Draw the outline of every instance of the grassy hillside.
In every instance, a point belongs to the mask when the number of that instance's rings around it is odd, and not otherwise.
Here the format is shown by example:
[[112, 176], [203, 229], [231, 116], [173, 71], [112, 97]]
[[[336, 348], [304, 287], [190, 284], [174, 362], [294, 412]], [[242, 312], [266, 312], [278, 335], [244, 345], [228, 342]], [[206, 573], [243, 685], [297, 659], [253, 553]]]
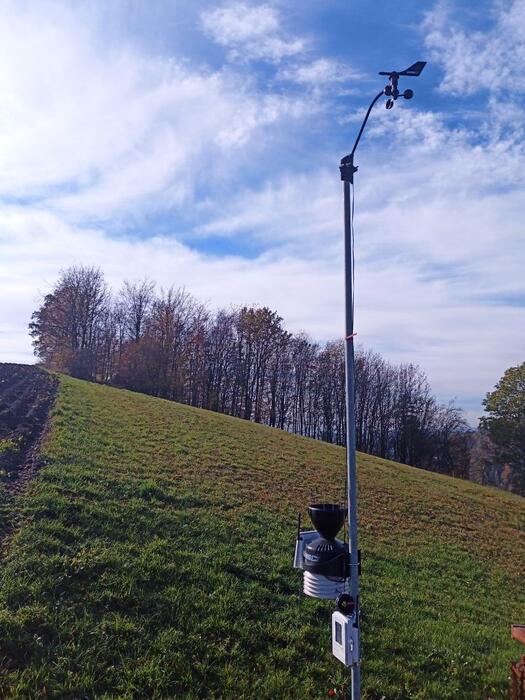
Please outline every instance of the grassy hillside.
[[[124, 391], [63, 378], [44, 453], [47, 465], [18, 500], [21, 527], [3, 542], [4, 565], [0, 585], [0, 698], [324, 698], [330, 687], [341, 688], [345, 669], [330, 655], [329, 624], [332, 605], [298, 596], [300, 577], [292, 568], [296, 513], [314, 497], [340, 498], [344, 481], [344, 452], [339, 448], [220, 415]], [[427, 700], [504, 697], [509, 659], [518, 656], [519, 647], [509, 639], [509, 622], [525, 619], [525, 499], [362, 455], [359, 461], [360, 514], [363, 556], [363, 678], [366, 699], [416, 698]]]

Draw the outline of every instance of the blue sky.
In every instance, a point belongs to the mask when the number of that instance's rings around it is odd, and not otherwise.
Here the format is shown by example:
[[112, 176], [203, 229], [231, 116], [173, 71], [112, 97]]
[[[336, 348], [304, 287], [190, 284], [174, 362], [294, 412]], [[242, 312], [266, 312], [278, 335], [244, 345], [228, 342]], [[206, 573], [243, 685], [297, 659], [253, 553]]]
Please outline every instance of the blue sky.
[[420, 3], [345, 1], [206, 2], [197, 0], [85, 2], [17, 2], [0, 0], [0, 293], [0, 360], [33, 361], [26, 325], [42, 294], [49, 290], [60, 269], [74, 263], [101, 265], [115, 289], [126, 278], [150, 277], [163, 286], [182, 286], [213, 306], [247, 303], [267, 304], [280, 313], [291, 330], [304, 330], [320, 342], [343, 334], [341, 187], [338, 160], [350, 149], [366, 107], [384, 84], [377, 71], [404, 68], [418, 59], [430, 62], [421, 77], [402, 84], [415, 90], [415, 98], [388, 111], [378, 104], [358, 153], [359, 172], [356, 184], [356, 325], [360, 342], [394, 361], [420, 363], [441, 400], [456, 398], [474, 423], [483, 398], [508, 366], [524, 361], [525, 258], [523, 240], [525, 205], [524, 89], [525, 84], [525, 0]]

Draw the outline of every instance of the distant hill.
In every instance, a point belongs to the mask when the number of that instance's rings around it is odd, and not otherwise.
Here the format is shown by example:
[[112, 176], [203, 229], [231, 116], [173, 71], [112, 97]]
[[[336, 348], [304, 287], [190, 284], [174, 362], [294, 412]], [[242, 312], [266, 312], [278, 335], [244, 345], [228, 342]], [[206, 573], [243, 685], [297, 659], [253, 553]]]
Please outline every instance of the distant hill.
[[[311, 498], [340, 499], [344, 486], [344, 451], [338, 447], [230, 417], [118, 389], [61, 377], [57, 399], [40, 456], [45, 466], [12, 505], [15, 510], [3, 541], [3, 570], [0, 582], [0, 698], [324, 698], [330, 688], [341, 689], [346, 671], [330, 654], [330, 604], [299, 596], [300, 576], [292, 567], [297, 510], [304, 511]], [[359, 489], [363, 560], [362, 590], [364, 698], [439, 700], [506, 697], [508, 663], [521, 652], [509, 634], [510, 621], [525, 621], [525, 498], [364, 455], [359, 455]]]

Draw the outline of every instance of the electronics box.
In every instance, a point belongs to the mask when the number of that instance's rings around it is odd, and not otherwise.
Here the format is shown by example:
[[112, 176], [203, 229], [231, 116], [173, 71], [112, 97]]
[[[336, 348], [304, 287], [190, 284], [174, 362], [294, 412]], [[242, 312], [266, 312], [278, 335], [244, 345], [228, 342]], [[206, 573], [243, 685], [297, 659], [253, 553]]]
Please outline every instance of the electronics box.
[[353, 626], [354, 616], [347, 616], [336, 610], [332, 615], [332, 654], [347, 667], [359, 664], [360, 663], [358, 629]]

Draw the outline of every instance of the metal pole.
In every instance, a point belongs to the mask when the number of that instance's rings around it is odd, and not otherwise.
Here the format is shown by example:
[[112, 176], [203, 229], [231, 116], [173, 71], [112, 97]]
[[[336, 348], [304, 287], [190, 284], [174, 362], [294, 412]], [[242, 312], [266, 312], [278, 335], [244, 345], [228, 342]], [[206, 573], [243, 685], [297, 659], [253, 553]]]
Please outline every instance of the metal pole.
[[[420, 61], [401, 72], [382, 72], [381, 75], [388, 75], [390, 83], [374, 97], [366, 113], [351, 152], [341, 160], [340, 171], [344, 186], [345, 290], [345, 325], [346, 439], [347, 493], [349, 536], [350, 590], [354, 603], [353, 624], [356, 629], [359, 656], [356, 663], [351, 665], [351, 700], [361, 700], [360, 659], [360, 611], [359, 588], [360, 561], [358, 541], [356, 450], [355, 388], [354, 341], [353, 264], [354, 256], [353, 243], [353, 216], [350, 186], [354, 183], [353, 177], [358, 168], [354, 164], [354, 155], [374, 105], [384, 94], [390, 97], [385, 106], [390, 110], [400, 95], [398, 88], [399, 75], [418, 76], [425, 66], [425, 62]], [[407, 90], [401, 95], [406, 99], [412, 99], [413, 90]]]
[[[346, 412], [346, 445], [347, 493], [349, 536], [350, 590], [355, 605], [353, 626], [357, 629], [358, 650], [360, 650], [359, 562], [357, 498], [355, 396], [354, 339], [353, 269], [353, 253], [352, 208], [350, 186], [357, 168], [354, 164], [354, 155], [373, 107], [384, 94], [382, 89], [372, 101], [367, 111], [351, 152], [341, 160], [340, 171], [344, 186], [345, 292], [345, 350]], [[351, 666], [351, 700], [361, 700], [360, 660]]]
[[[355, 389], [354, 354], [353, 265], [350, 181], [345, 179], [344, 184], [345, 273], [345, 363], [346, 385], [346, 426], [347, 498], [348, 508], [349, 542], [351, 595], [355, 603], [354, 626], [358, 628], [358, 640], [359, 638], [359, 566], [358, 543], [357, 498], [356, 467]], [[360, 664], [355, 664], [351, 667], [352, 677], [352, 700], [361, 700]]]

